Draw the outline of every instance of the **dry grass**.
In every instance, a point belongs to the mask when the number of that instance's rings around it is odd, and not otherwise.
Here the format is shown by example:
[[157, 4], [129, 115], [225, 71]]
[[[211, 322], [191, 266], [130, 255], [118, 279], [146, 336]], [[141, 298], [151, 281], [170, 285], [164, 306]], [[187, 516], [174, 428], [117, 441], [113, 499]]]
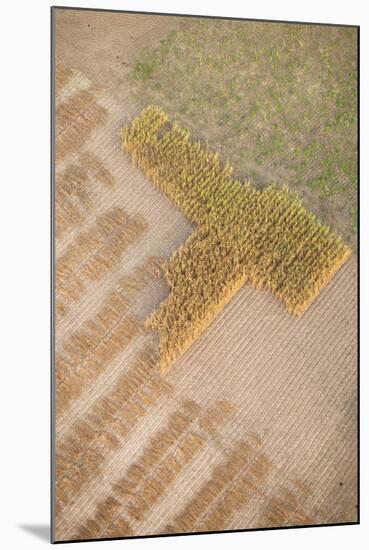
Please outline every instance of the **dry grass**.
[[319, 292], [350, 254], [350, 249], [312, 214], [305, 210], [300, 200], [285, 187], [281, 189], [271, 185], [260, 192], [247, 181], [241, 181], [232, 177], [232, 168], [228, 165], [222, 167], [217, 154], [209, 151], [198, 142], [192, 142], [188, 131], [170, 123], [165, 113], [159, 107], [149, 106], [121, 132], [123, 149], [131, 154], [133, 162], [142, 169], [146, 176], [166, 194], [197, 227], [193, 233], [168, 262], [165, 276], [170, 288], [170, 295], [147, 320], [147, 327], [158, 331], [160, 336], [160, 364], [162, 371], [168, 370], [173, 363], [207, 327], [217, 314], [246, 281], [256, 288], [268, 289], [285, 304], [289, 312], [298, 316], [302, 314]]
[[[87, 319], [78, 330], [69, 335], [62, 345], [63, 350], [56, 355], [57, 404], [57, 412], [60, 416], [71, 405], [72, 401], [80, 396], [90, 383], [96, 380], [100, 374], [111, 362], [141, 330], [140, 320], [135, 316], [127, 315], [127, 311], [137, 297], [138, 293], [144, 289], [147, 284], [157, 276], [163, 259], [158, 257], [149, 256], [143, 264], [139, 265], [129, 274], [121, 278], [109, 294], [94, 318]], [[102, 418], [105, 412], [101, 410], [99, 414]], [[120, 431], [124, 431], [122, 425]]]
[[259, 451], [251, 441], [246, 439], [238, 442], [231, 448], [227, 459], [222, 463], [215, 466], [209, 479], [204, 482], [200, 488], [181, 511], [174, 516], [171, 523], [166, 525], [162, 532], [169, 533], [211, 531], [225, 529], [233, 513], [243, 507], [256, 492], [260, 492], [260, 488], [265, 482], [272, 467], [272, 464], [265, 454]]
[[57, 162], [61, 162], [66, 157], [76, 151], [80, 150], [84, 143], [94, 130], [106, 123], [108, 114], [106, 109], [99, 104], [91, 91], [82, 90], [71, 97], [57, 107], [55, 115], [55, 124], [57, 129], [55, 150]]
[[[178, 408], [172, 412], [167, 421], [166, 425], [154, 434], [135, 461], [129, 465], [124, 475], [112, 485], [112, 492], [97, 504], [97, 510], [92, 517], [88, 518], [77, 532], [73, 538], [91, 538], [90, 528], [96, 539], [105, 536], [109, 537], [118, 536], [128, 533], [130, 524], [142, 521], [152, 508], [168, 491], [176, 479], [208, 441], [209, 435], [209, 427], [213, 428], [216, 423], [218, 429], [228, 421], [235, 408], [229, 401], [216, 401], [204, 410], [195, 400], [182, 399], [178, 404]], [[119, 534], [118, 521], [122, 521], [123, 530]], [[160, 374], [156, 371], [159, 380], [164, 381]]]
[[69, 244], [64, 254], [57, 260], [56, 271], [56, 305], [60, 314], [65, 313], [70, 304], [79, 300], [84, 293], [88, 285], [101, 279], [118, 264], [124, 251], [144, 234], [147, 229], [147, 224], [143, 217], [139, 215], [129, 217], [121, 208], [113, 207], [99, 217], [93, 225], [85, 231], [80, 233], [74, 241]]
[[64, 171], [56, 175], [55, 204], [56, 204], [55, 221], [56, 238], [60, 239], [69, 231], [73, 228], [78, 227], [86, 218], [88, 213], [92, 210], [93, 206], [91, 187], [92, 182], [95, 180], [107, 187], [112, 187], [114, 183], [112, 175], [95, 155], [86, 152], [79, 155], [76, 160], [69, 163], [66, 167]]
[[66, 439], [57, 443], [56, 450], [56, 493], [57, 503], [61, 512], [66, 505], [74, 502], [88, 482], [101, 474], [103, 466], [109, 458], [109, 451], [118, 449], [139, 421], [147, 414], [149, 410], [157, 405], [162, 397], [171, 393], [173, 389], [171, 385], [161, 377], [156, 366], [156, 356], [151, 347], [147, 346], [137, 355], [128, 371], [119, 376], [117, 380], [106, 394], [93, 403], [84, 417], [78, 419], [74, 424]]

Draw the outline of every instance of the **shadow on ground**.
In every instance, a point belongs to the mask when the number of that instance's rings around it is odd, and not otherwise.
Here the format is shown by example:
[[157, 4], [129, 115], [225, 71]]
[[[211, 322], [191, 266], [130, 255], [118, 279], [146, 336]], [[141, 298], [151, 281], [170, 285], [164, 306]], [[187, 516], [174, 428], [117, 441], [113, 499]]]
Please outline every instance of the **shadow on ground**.
[[31, 524], [21, 524], [23, 525], [19, 525], [19, 528], [32, 534], [38, 538], [47, 542], [51, 541], [50, 540], [50, 529], [49, 525]]

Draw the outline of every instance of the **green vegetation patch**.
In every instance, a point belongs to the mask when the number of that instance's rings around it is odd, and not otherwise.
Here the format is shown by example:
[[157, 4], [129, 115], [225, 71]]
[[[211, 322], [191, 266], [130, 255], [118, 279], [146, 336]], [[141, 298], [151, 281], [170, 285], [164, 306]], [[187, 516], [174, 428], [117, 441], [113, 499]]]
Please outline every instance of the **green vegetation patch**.
[[258, 186], [273, 182], [281, 186], [286, 184], [303, 198], [305, 205], [353, 244], [355, 240], [351, 211], [356, 207], [357, 185], [357, 88], [356, 29], [352, 28], [239, 21], [192, 19], [177, 31], [171, 33], [156, 46], [142, 50], [133, 66], [131, 82], [139, 105], [156, 104], [220, 153], [221, 161], [228, 161], [237, 168], [237, 177], [252, 176], [254, 185]]

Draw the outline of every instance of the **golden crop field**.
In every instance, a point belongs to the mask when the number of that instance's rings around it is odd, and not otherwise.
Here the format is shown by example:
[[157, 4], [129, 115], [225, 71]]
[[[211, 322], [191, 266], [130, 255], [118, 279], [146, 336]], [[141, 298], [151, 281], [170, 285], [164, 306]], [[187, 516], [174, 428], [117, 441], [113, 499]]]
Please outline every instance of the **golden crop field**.
[[303, 207], [301, 200], [286, 187], [267, 186], [263, 191], [255, 189], [249, 181], [242, 181], [233, 177], [231, 165], [222, 166], [216, 153], [210, 151], [198, 141], [191, 141], [189, 131], [169, 121], [168, 116], [157, 106], [148, 106], [121, 133], [123, 149], [131, 155], [134, 164], [196, 225], [196, 229], [183, 245], [172, 255], [165, 268], [165, 277], [171, 290], [169, 296], [146, 321], [146, 326], [158, 332], [160, 337], [160, 367], [164, 373], [205, 329], [242, 285], [247, 282], [260, 289], [268, 289], [284, 303], [290, 313], [300, 316], [351, 253], [344, 241]]

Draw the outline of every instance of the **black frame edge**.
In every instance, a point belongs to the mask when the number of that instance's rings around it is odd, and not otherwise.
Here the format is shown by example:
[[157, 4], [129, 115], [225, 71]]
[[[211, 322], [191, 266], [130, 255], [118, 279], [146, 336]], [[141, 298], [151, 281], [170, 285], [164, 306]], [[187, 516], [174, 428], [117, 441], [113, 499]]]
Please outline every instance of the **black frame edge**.
[[55, 337], [55, 282], [54, 278], [55, 274], [55, 189], [55, 37], [55, 7], [50, 7], [50, 40], [51, 44], [50, 53], [50, 151], [50, 201], [51, 205], [50, 222], [51, 251], [50, 258], [51, 263], [50, 276], [51, 303], [50, 312], [50, 362], [51, 366], [50, 381], [51, 392], [50, 401], [50, 453], [51, 457], [50, 472], [51, 483], [50, 488], [50, 543], [55, 543], [55, 441]]
[[225, 16], [197, 14], [175, 13], [157, 12], [133, 10], [122, 10], [110, 8], [91, 8], [71, 6], [60, 6], [56, 5], [51, 8], [55, 10], [58, 9], [88, 11], [107, 12], [120, 13], [165, 16], [177, 17], [200, 18], [223, 19], [227, 20], [246, 21], [264, 22], [273, 23], [299, 24], [306, 25], [328, 26], [356, 28], [360, 26], [353, 24], [331, 23], [324, 23], [303, 21], [291, 20], [278, 20], [258, 18], [248, 18]]

